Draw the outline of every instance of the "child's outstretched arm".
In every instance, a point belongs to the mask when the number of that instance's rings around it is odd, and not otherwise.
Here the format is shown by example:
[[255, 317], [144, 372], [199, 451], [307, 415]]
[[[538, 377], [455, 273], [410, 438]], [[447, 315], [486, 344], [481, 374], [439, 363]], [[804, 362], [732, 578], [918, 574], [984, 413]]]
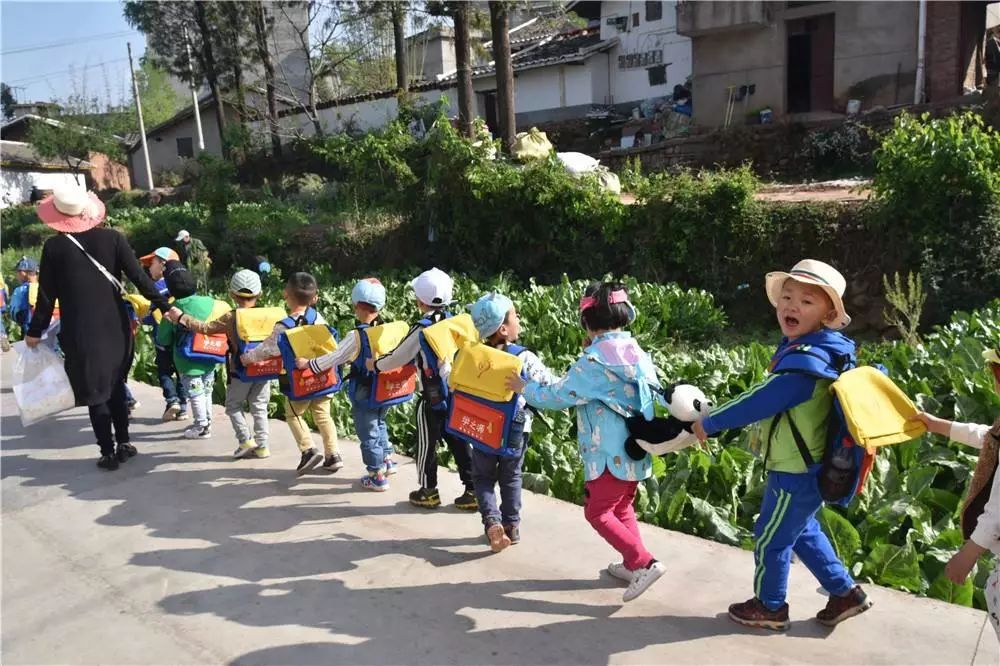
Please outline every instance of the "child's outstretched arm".
[[378, 359], [369, 359], [367, 365], [368, 369], [377, 372], [384, 372], [394, 370], [414, 361], [420, 352], [419, 327], [413, 326], [405, 337], [394, 350]]
[[577, 364], [570, 368], [566, 375], [547, 385], [536, 381], [526, 381], [519, 375], [513, 375], [508, 378], [507, 383], [508, 389], [522, 394], [528, 404], [538, 408], [556, 410], [566, 409], [575, 406], [586, 404], [592, 400], [579, 390], [577, 384], [584, 370]]
[[781, 413], [809, 400], [814, 393], [817, 379], [809, 375], [789, 372], [771, 375], [762, 383], [712, 411], [710, 415], [694, 425], [695, 433], [701, 441], [724, 430], [739, 428]]
[[524, 351], [520, 356], [523, 362], [523, 373], [527, 377], [528, 381], [537, 383], [541, 385], [548, 385], [556, 383], [560, 377], [551, 371], [541, 360], [536, 354], [530, 351]]
[[919, 412], [909, 420], [914, 421], [921, 421], [930, 432], [947, 437], [952, 440], [981, 450], [986, 435], [989, 431], [990, 426], [972, 423], [964, 423], [942, 419], [925, 412]]
[[357, 330], [353, 330], [333, 352], [313, 359], [296, 358], [296, 367], [301, 370], [309, 367], [314, 374], [319, 374], [333, 368], [344, 364], [352, 360], [358, 352], [358, 338], [359, 334]]
[[963, 546], [949, 561], [945, 569], [945, 573], [950, 580], [957, 585], [962, 584], [969, 574], [979, 557], [987, 550], [992, 550], [995, 554], [1000, 555], [1000, 475], [995, 475], [989, 498], [970, 538]]
[[280, 355], [280, 350], [278, 346], [278, 340], [281, 334], [287, 330], [286, 326], [280, 322], [275, 324], [271, 335], [257, 346], [240, 357], [240, 361], [244, 366], [259, 362]]
[[235, 316], [235, 312], [231, 311], [210, 322], [204, 322], [193, 317], [187, 314], [182, 315], [178, 323], [194, 332], [207, 335], [215, 335], [227, 332], [227, 330]]

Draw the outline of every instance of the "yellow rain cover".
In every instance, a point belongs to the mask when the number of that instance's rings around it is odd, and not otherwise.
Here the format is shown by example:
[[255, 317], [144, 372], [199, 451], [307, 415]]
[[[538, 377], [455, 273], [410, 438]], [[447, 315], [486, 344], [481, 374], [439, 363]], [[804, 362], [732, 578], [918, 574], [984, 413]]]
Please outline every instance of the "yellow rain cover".
[[506, 380], [513, 374], [520, 374], [523, 364], [521, 359], [507, 352], [480, 343], [463, 347], [457, 353], [448, 381], [452, 390], [469, 394], [495, 402], [509, 402], [515, 394], [506, 388]]
[[423, 329], [422, 334], [440, 362], [450, 362], [460, 348], [479, 341], [479, 336], [471, 316], [467, 312], [440, 321]]
[[207, 322], [214, 321], [232, 310], [232, 308], [227, 302], [215, 299], [212, 311], [205, 321]]
[[925, 426], [918, 421], [907, 421], [918, 412], [911, 400], [883, 373], [871, 366], [864, 366], [843, 373], [831, 387], [841, 405], [847, 425], [856, 442], [865, 447], [871, 454], [878, 447], [891, 445], [909, 441], [927, 432]]
[[235, 315], [237, 332], [240, 340], [244, 342], [260, 342], [268, 338], [273, 331], [275, 324], [286, 316], [283, 308], [273, 307], [255, 307], [253, 308], [238, 308]]
[[331, 353], [336, 350], [337, 344], [330, 329], [326, 325], [318, 324], [300, 326], [287, 330], [285, 334], [296, 358], [313, 359], [323, 355]]
[[390, 352], [397, 347], [409, 331], [409, 325], [405, 322], [397, 321], [387, 323], [382, 325], [363, 329], [364, 334], [367, 336], [371, 351], [374, 358], [378, 358]]
[[[37, 300], [39, 289], [39, 282], [29, 283], [28, 298], [29, 307], [35, 308], [37, 304]], [[53, 305], [55, 312], [57, 313], [59, 306], [59, 302], [57, 298]], [[59, 318], [56, 313], [53, 318]]]
[[151, 302], [139, 294], [127, 294], [125, 298], [132, 306], [138, 319], [144, 319], [149, 313]]

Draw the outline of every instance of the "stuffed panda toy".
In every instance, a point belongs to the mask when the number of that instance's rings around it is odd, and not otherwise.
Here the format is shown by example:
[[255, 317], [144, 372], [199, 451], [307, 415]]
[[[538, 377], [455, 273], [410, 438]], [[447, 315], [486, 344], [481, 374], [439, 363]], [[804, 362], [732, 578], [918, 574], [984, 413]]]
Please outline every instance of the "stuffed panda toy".
[[625, 443], [626, 452], [633, 460], [641, 460], [647, 453], [658, 456], [677, 451], [693, 444], [696, 439], [693, 433], [692, 423], [708, 415], [713, 404], [699, 388], [688, 384], [679, 384], [666, 387], [663, 391], [670, 417], [657, 417], [647, 421], [642, 415], [627, 418], [626, 421], [630, 436]]

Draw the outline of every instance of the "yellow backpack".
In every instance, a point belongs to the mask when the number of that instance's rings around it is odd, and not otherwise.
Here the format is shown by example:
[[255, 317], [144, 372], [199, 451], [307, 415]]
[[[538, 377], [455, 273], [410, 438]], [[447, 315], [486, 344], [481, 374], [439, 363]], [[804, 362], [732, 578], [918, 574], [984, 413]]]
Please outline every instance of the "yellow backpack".
[[270, 336], [276, 323], [285, 317], [285, 312], [280, 308], [238, 308], [235, 313], [237, 352], [235, 365], [236, 376], [243, 382], [261, 382], [279, 378], [283, 371], [282, 360], [280, 355], [246, 366], [239, 362], [239, 356], [253, 349]]
[[459, 350], [455, 358], [448, 382], [452, 391], [466, 393], [494, 402], [509, 402], [515, 394], [506, 387], [507, 377], [521, 372], [523, 364], [521, 359], [513, 354], [481, 343], [466, 346]]
[[439, 364], [444, 363], [450, 363], [459, 349], [465, 346], [479, 342], [479, 336], [471, 316], [467, 312], [444, 319], [423, 328], [420, 333], [425, 349], [430, 349]]

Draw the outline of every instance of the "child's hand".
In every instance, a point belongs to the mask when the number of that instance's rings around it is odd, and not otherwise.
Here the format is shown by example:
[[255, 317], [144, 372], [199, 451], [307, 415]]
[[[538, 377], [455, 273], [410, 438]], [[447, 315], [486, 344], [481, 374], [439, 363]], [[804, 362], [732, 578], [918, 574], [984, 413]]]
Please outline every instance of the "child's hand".
[[917, 414], [909, 418], [908, 421], [915, 422], [922, 422], [928, 431], [940, 435], [947, 436], [950, 434], [951, 422], [934, 416], [924, 412], [918, 412]]
[[700, 443], [702, 444], [709, 438], [702, 424], [702, 420], [699, 420], [694, 422], [692, 426], [692, 430], [695, 435]]
[[516, 393], [522, 393], [524, 388], [528, 383], [517, 373], [513, 373], [506, 379], [506, 385], [507, 389]]
[[950, 559], [945, 568], [945, 573], [949, 580], [956, 585], [963, 584], [982, 553], [985, 549], [979, 546], [970, 540]]
[[369, 372], [375, 372], [375, 358], [369, 357], [365, 362], [366, 367]]
[[296, 369], [303, 370], [307, 368], [309, 364], [309, 360], [304, 358], [296, 358], [295, 361]]

